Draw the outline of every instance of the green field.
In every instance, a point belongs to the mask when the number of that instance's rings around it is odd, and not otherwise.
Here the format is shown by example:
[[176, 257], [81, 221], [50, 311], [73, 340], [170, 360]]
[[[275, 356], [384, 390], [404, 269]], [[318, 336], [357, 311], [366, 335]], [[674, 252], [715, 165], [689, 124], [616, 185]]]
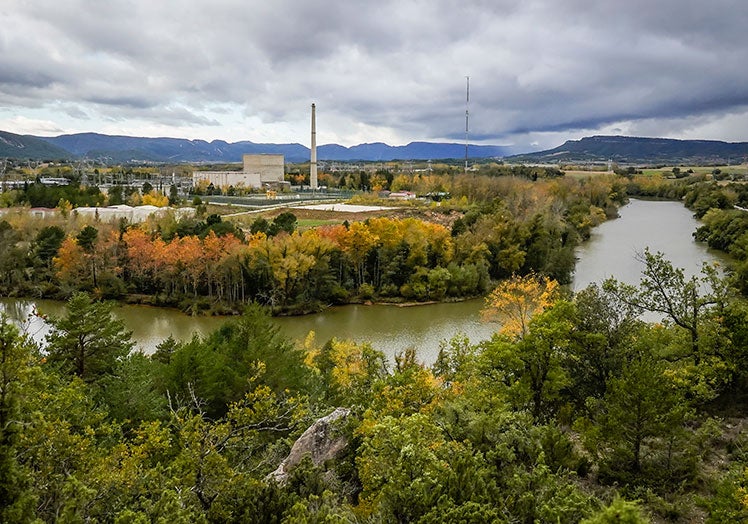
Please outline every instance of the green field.
[[[681, 172], [691, 172], [688, 174], [699, 174], [704, 175], [713, 174], [717, 169], [721, 174], [734, 175], [748, 175], [748, 165], [744, 164], [739, 165], [721, 166], [677, 166]], [[641, 174], [650, 175], [661, 175], [666, 176], [672, 174], [674, 166], [669, 166], [655, 169], [643, 169]]]
[[[667, 177], [672, 176], [674, 167], [676, 167], [683, 173], [698, 175], [713, 175], [716, 169], [722, 175], [741, 175], [748, 176], [748, 164], [739, 164], [741, 165], [719, 166], [668, 166], [657, 168], [648, 168], [640, 169], [642, 175]], [[582, 169], [573, 167], [563, 169], [565, 176], [578, 179], [611, 174], [610, 172], [602, 169]]]
[[302, 230], [328, 225], [333, 225], [342, 223], [342, 220], [330, 219], [299, 219], [297, 222], [297, 228]]

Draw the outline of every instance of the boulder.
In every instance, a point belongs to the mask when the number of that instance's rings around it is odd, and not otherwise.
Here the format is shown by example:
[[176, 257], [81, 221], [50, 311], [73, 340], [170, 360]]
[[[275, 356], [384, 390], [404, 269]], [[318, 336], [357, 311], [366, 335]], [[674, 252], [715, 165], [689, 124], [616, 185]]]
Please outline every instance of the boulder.
[[276, 470], [269, 474], [266, 478], [282, 484], [286, 482], [289, 472], [300, 463], [305, 456], [309, 455], [314, 465], [318, 466], [329, 460], [334, 458], [348, 446], [348, 438], [339, 431], [341, 424], [350, 414], [350, 409], [339, 407], [326, 416], [317, 420], [301, 435], [293, 445], [288, 456], [281, 463]]

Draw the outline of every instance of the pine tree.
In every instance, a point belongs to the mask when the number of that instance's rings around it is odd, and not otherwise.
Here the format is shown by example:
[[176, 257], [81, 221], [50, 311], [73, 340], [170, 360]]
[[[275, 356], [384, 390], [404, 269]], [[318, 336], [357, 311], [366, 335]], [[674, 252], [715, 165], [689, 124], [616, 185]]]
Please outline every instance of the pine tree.
[[77, 293], [67, 303], [67, 313], [64, 317], [51, 319], [52, 331], [47, 337], [49, 357], [49, 362], [58, 364], [63, 372], [74, 374], [88, 382], [93, 382], [105, 375], [112, 373], [118, 361], [127, 355], [132, 348], [131, 333], [125, 329], [124, 324], [112, 315], [114, 303], [96, 302], [86, 293]]
[[24, 422], [22, 402], [24, 394], [29, 394], [24, 384], [28, 373], [31, 353], [29, 345], [20, 337], [16, 328], [7, 322], [5, 318], [0, 318], [0, 522], [28, 522], [33, 519], [34, 499], [29, 487], [29, 472], [19, 463], [18, 456], [23, 450], [19, 449], [19, 440]]

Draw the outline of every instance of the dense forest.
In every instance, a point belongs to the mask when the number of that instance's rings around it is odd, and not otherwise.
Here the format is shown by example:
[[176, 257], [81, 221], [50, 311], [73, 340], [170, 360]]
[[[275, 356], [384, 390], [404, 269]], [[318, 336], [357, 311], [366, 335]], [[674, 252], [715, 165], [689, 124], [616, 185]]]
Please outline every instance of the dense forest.
[[[131, 350], [130, 335], [111, 314], [112, 303], [97, 302], [84, 292], [72, 295], [65, 316], [49, 319], [52, 328], [43, 351], [5, 320], [0, 325], [0, 516], [2, 522], [500, 522], [623, 522], [678, 521], [737, 522], [748, 518], [744, 420], [748, 338], [748, 304], [709, 268], [690, 280], [658, 254], [646, 253], [644, 277], [638, 287], [610, 281], [569, 296], [554, 281], [535, 274], [505, 280], [487, 297], [485, 314], [500, 319], [501, 330], [489, 341], [475, 345], [459, 335], [445, 342], [432, 368], [419, 364], [416, 347], [397, 356], [393, 364], [368, 345], [342, 340], [316, 341], [311, 333], [302, 349], [285, 339], [259, 305], [250, 306], [242, 316], [209, 335], [181, 343], [166, 339], [151, 357]], [[292, 443], [320, 416], [337, 414], [313, 445], [291, 461]], [[663, 322], [648, 325], [637, 318], [642, 309], [663, 313]]]
[[[583, 182], [560, 178], [521, 177], [473, 176], [450, 185], [451, 199], [434, 209], [448, 225], [419, 217], [385, 217], [298, 230], [295, 216], [289, 211], [270, 220], [260, 217], [243, 229], [217, 215], [178, 219], [173, 215], [139, 224], [103, 222], [78, 216], [73, 208], [57, 217], [34, 221], [22, 207], [5, 213], [0, 223], [0, 294], [42, 297], [67, 298], [77, 291], [86, 291], [103, 298], [121, 298], [158, 305], [176, 306], [188, 311], [239, 311], [250, 301], [270, 306], [275, 313], [312, 311], [328, 305], [374, 299], [382, 301], [425, 301], [480, 296], [490, 289], [492, 283], [512, 275], [539, 272], [564, 283], [569, 282], [574, 268], [574, 248], [590, 234], [591, 228], [613, 215], [626, 196], [620, 181], [613, 177]], [[56, 188], [37, 190], [34, 183], [15, 198], [23, 203], [40, 191], [48, 194]], [[432, 183], [447, 184], [450, 177], [432, 177]], [[64, 198], [71, 197], [71, 190], [65, 189]]]
[[[66, 314], [52, 319], [44, 347], [35, 345], [22, 327], [0, 318], [0, 522], [431, 522], [480, 523], [738, 522], [748, 520], [748, 466], [746, 422], [748, 371], [748, 303], [745, 298], [745, 237], [742, 187], [690, 177], [673, 181], [634, 176], [576, 180], [478, 175], [462, 180], [437, 180], [453, 195], [438, 211], [453, 218], [448, 226], [421, 218], [381, 218], [300, 230], [290, 212], [243, 228], [214, 215], [179, 220], [172, 216], [136, 224], [106, 224], [69, 213], [42, 222], [17, 209], [6, 212], [0, 222], [0, 293], [69, 298]], [[281, 335], [268, 311], [303, 309], [322, 303], [371, 299], [440, 300], [486, 292], [484, 316], [498, 323], [492, 339], [475, 345], [459, 334], [444, 343], [434, 365], [421, 364], [416, 346], [391, 361], [368, 345], [345, 340], [316, 340], [312, 332], [301, 347]], [[736, 257], [736, 271], [722, 275], [713, 266], [690, 278], [657, 253], [642, 253], [642, 281], [635, 287], [612, 279], [574, 294], [561, 286], [574, 266], [573, 248], [629, 194], [681, 198], [705, 223], [695, 235]], [[242, 314], [211, 334], [183, 342], [165, 339], [152, 356], [133, 351], [131, 335], [112, 314], [113, 303], [100, 298], [139, 297], [143, 301], [241, 309]], [[655, 324], [641, 321], [643, 311], [663, 318]]]

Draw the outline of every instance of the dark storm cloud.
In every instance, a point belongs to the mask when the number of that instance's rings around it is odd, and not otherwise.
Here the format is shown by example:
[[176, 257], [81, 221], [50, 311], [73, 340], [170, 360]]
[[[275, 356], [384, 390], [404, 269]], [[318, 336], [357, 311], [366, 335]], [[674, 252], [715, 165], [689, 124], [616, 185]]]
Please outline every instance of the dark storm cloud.
[[112, 106], [121, 106], [136, 109], [146, 109], [154, 106], [155, 102], [138, 96], [92, 96], [86, 100], [98, 104]]
[[696, 121], [713, 122], [744, 111], [748, 102], [748, 47], [744, 44], [748, 5], [744, 1], [646, 0], [559, 0], [491, 1], [487, 0], [379, 1], [185, 1], [7, 0], [0, 9], [0, 99], [21, 109], [61, 103], [77, 107], [85, 116], [124, 120], [134, 118], [175, 126], [220, 126], [224, 115], [257, 119], [267, 125], [287, 122], [290, 129], [308, 117], [308, 103], [317, 100], [321, 117], [340, 126], [339, 135], [360, 127], [405, 141], [464, 137], [465, 75], [471, 76], [471, 133], [475, 140], [511, 141], [519, 135], [596, 129], [619, 125], [656, 131], [661, 118], [663, 132], [678, 134], [678, 126], [694, 126]]

